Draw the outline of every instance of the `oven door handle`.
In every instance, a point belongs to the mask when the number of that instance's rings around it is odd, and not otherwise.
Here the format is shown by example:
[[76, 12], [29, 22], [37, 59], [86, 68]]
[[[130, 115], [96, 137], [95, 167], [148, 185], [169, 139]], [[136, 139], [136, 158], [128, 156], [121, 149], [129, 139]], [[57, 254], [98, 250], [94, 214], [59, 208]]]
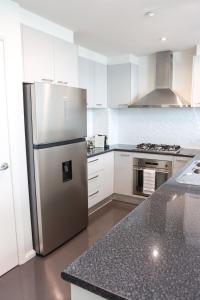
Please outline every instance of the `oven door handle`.
[[148, 168], [141, 168], [133, 167], [133, 170], [142, 171], [146, 169], [150, 169], [155, 170], [156, 173], [160, 173], [169, 174], [172, 172], [170, 171], [165, 171], [164, 169], [160, 169]]

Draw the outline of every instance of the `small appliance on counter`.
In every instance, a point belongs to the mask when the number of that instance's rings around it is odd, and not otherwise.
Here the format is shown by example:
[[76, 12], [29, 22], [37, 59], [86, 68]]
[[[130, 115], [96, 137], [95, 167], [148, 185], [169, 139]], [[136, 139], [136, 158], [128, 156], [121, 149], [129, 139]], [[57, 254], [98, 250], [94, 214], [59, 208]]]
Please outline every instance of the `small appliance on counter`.
[[94, 139], [95, 148], [107, 148], [107, 136], [105, 135], [95, 135], [95, 141]]

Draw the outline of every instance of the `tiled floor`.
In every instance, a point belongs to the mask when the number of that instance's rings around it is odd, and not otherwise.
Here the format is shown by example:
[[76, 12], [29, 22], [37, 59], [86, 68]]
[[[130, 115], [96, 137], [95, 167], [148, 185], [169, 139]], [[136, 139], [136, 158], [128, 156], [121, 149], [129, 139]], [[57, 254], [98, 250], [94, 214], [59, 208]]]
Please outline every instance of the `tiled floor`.
[[70, 300], [70, 286], [62, 280], [60, 276], [62, 270], [86, 250], [97, 240], [104, 236], [112, 227], [114, 225], [136, 207], [130, 204], [114, 201], [95, 213], [91, 216], [88, 228], [63, 246], [46, 257], [45, 258], [37, 257], [22, 266], [17, 267], [0, 278], [0, 300]]

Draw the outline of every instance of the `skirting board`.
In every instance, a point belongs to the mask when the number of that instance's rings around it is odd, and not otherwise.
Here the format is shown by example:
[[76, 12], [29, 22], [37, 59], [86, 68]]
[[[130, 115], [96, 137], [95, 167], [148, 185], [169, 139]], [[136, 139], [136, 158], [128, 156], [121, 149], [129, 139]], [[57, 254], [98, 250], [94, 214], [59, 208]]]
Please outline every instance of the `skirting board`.
[[33, 249], [27, 253], [26, 254], [26, 255], [23, 261], [19, 263], [21, 264], [19, 265], [21, 265], [27, 262], [31, 259], [36, 256], [36, 253], [34, 249]]
[[112, 200], [115, 200], [128, 203], [134, 204], [138, 205], [138, 204], [142, 203], [145, 198], [144, 197], [130, 196], [119, 194], [114, 193], [111, 197], [112, 197]]

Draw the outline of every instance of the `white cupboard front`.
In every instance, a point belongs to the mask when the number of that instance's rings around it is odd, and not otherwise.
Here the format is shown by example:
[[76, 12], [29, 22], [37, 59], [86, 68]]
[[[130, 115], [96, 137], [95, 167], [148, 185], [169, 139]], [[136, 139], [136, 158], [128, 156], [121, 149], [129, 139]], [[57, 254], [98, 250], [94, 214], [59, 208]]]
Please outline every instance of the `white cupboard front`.
[[177, 172], [184, 168], [184, 167], [191, 158], [185, 157], [175, 157], [173, 163], [173, 175], [176, 175]]
[[24, 80], [26, 82], [44, 81], [49, 82], [53, 82], [63, 84], [67, 84], [74, 87], [78, 86], [78, 47], [63, 40], [54, 37], [38, 30], [36, 30], [22, 24], [22, 40], [23, 58]]
[[51, 36], [38, 30], [33, 29], [27, 26], [22, 25], [22, 38], [23, 58], [24, 80], [26, 82], [43, 81], [41, 80], [47, 81], [54, 82], [54, 64], [53, 45], [53, 41]]
[[120, 194], [126, 195], [129, 196], [133, 196], [133, 157], [132, 153], [124, 152], [115, 152], [115, 164], [114, 183], [114, 192]]
[[57, 38], [53, 38], [54, 49], [54, 53], [55, 75], [55, 79], [58, 83], [62, 83], [67, 84], [70, 86], [77, 87], [78, 85], [78, 47], [63, 40]]
[[107, 66], [103, 64], [95, 62], [94, 65], [94, 102], [93, 107], [98, 108], [106, 108], [107, 106]]
[[88, 159], [88, 206], [89, 208], [93, 206], [108, 197], [113, 194], [114, 174], [114, 154], [113, 152], [109, 152], [104, 154], [89, 158]]

